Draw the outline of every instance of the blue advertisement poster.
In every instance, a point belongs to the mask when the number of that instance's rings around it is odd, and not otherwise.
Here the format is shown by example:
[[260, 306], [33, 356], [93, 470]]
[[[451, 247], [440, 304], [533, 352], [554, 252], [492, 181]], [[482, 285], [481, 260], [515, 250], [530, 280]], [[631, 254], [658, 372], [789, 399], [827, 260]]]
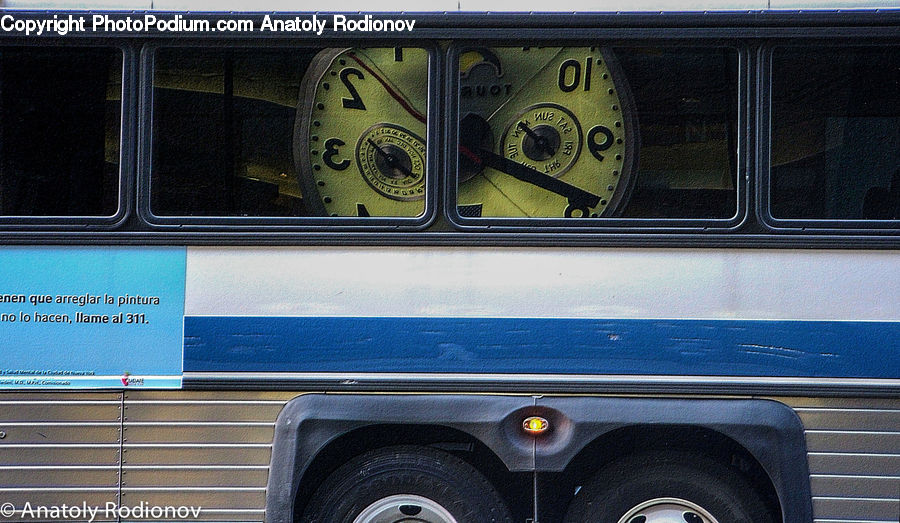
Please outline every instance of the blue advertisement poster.
[[183, 327], [186, 248], [74, 247], [8, 247], [0, 251], [0, 389], [43, 388], [176, 388], [181, 386], [183, 354]]

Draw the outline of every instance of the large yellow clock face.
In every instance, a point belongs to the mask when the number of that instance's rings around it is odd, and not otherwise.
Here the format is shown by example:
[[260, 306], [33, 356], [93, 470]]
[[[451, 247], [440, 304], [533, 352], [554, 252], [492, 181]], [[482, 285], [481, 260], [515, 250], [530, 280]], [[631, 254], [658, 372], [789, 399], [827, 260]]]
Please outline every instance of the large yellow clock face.
[[625, 196], [636, 151], [635, 128], [630, 114], [623, 79], [611, 62], [612, 52], [591, 47], [519, 47], [515, 48], [480, 48], [463, 51], [460, 56], [460, 102], [458, 209], [463, 217], [566, 217], [587, 218], [613, 215]]
[[426, 126], [428, 63], [428, 51], [418, 48], [325, 49], [314, 58], [303, 82], [295, 132], [294, 150], [305, 201], [314, 214], [325, 216], [360, 217], [414, 217], [424, 214], [426, 187]]

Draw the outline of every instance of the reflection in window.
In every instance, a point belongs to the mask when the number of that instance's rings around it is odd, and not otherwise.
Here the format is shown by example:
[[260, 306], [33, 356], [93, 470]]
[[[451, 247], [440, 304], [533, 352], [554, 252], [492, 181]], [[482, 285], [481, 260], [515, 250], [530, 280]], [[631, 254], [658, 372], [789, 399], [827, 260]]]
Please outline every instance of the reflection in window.
[[460, 104], [458, 210], [462, 217], [592, 218], [597, 217], [654, 218], [731, 218], [736, 212], [737, 53], [734, 49], [557, 47], [476, 48], [464, 49], [460, 55]]
[[116, 49], [94, 48], [0, 47], [0, 216], [61, 217], [98, 217], [115, 215], [119, 206], [119, 164], [120, 148], [122, 52]]
[[771, 213], [775, 218], [798, 219], [900, 219], [900, 53], [895, 47], [826, 48], [778, 48], [773, 53], [772, 79]]
[[153, 113], [153, 153], [151, 173], [151, 211], [158, 216], [286, 217], [317, 216], [367, 217], [374, 216], [418, 216], [424, 212], [425, 178], [425, 118], [428, 66], [428, 53], [422, 49], [393, 48], [337, 49], [170, 49], [158, 50], [155, 58]]

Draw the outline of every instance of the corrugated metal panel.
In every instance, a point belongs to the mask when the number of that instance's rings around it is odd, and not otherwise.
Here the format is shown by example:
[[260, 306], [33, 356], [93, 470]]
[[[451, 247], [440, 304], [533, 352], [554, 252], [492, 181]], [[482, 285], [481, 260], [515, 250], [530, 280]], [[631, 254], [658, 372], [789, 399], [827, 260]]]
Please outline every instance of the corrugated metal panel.
[[118, 465], [119, 452], [118, 443], [111, 446], [97, 446], [68, 447], [51, 445], [37, 446], [0, 446], [0, 463], [10, 466], [50, 465], [57, 466], [92, 465]]
[[259, 509], [265, 507], [265, 487], [244, 487], [238, 488], [216, 487], [200, 487], [179, 489], [172, 487], [156, 489], [130, 488], [123, 487], [122, 498], [123, 506], [134, 506], [144, 502], [151, 506], [198, 506], [205, 510], [214, 509], [226, 509], [236, 511], [251, 508]]
[[56, 466], [33, 466], [29, 468], [18, 466], [6, 466], [0, 467], [0, 484], [5, 488], [20, 489], [27, 488], [50, 488], [60, 485], [70, 485], [94, 488], [116, 486], [118, 482], [118, 464], [108, 466], [72, 466], [64, 468]]
[[900, 512], [900, 500], [896, 500], [900, 490], [900, 476], [863, 476], [841, 475], [813, 475], [811, 479], [812, 490], [822, 497], [838, 497], [877, 498], [894, 499]]
[[[0, 442], [0, 497], [5, 502], [13, 503], [20, 512], [28, 502], [33, 506], [87, 505], [95, 507], [117, 502], [118, 492], [122, 395], [115, 393], [5, 393], [0, 395], [0, 429], [7, 434]], [[103, 514], [94, 521], [105, 520]]]
[[210, 393], [206, 392], [145, 392], [135, 393], [128, 391], [125, 400], [122, 500], [123, 505], [145, 502], [153, 505], [202, 506], [201, 521], [263, 521], [265, 513], [265, 493], [275, 421], [285, 403], [297, 394], [253, 392]]
[[832, 474], [888, 476], [900, 474], [900, 455], [871, 454], [859, 453], [809, 453], [809, 463], [811, 474]]
[[31, 400], [22, 401], [0, 400], [0, 420], [11, 422], [40, 422], [49, 423], [72, 422], [119, 422], [121, 402], [113, 397], [108, 401], [89, 401], [85, 400], [67, 401], [48, 397], [47, 401]]
[[210, 400], [208, 401], [186, 401], [164, 402], [153, 401], [145, 402], [126, 402], [125, 408], [126, 422], [161, 421], [169, 422], [176, 421], [191, 421], [222, 420], [232, 422], [246, 422], [255, 421], [274, 422], [285, 402], [261, 400], [257, 402], [249, 401], [226, 401]]
[[[0, 491], [4, 503], [13, 503], [16, 513], [21, 521], [60, 521], [61, 518], [38, 517], [33, 519], [28, 515], [24, 518], [19, 517], [28, 503], [34, 510], [38, 507], [59, 507], [63, 505], [81, 507], [85, 505], [89, 507], [106, 507], [106, 503], [117, 503], [118, 487], [101, 489], [95, 487], [88, 490], [66, 490], [58, 488], [38, 491], [34, 490], [15, 489], [10, 491]], [[103, 517], [102, 509], [99, 516], [95, 521], [110, 521], [115, 519]], [[15, 519], [7, 519], [7, 521], [15, 521]], [[31, 513], [39, 516], [41, 513]]]
[[118, 442], [121, 426], [120, 422], [73, 423], [69, 422], [7, 422], [0, 421], [0, 428], [8, 434], [0, 443], [5, 445], [20, 444], [46, 444], [50, 442], [58, 444], [80, 444], [102, 442]]
[[148, 424], [129, 424], [125, 432], [126, 441], [133, 444], [138, 443], [187, 443], [201, 441], [209, 443], [249, 443], [267, 444], [273, 442], [275, 420], [268, 422], [227, 422], [197, 423], [187, 422], [167, 424], [149, 424], [154, 422], [143, 422]]
[[126, 399], [129, 404], [140, 404], [156, 403], [173, 404], [177, 402], [222, 402], [226, 401], [275, 402], [285, 403], [300, 394], [300, 392], [280, 391], [254, 391], [232, 390], [197, 391], [175, 390], [159, 392], [128, 390], [126, 394]]
[[188, 487], [201, 487], [205, 486], [220, 487], [256, 487], [266, 484], [268, 477], [268, 465], [263, 466], [207, 466], [200, 468], [191, 466], [165, 467], [150, 466], [143, 468], [136, 466], [129, 466], [125, 473], [129, 485]]
[[199, 444], [179, 447], [152, 446], [148, 447], [136, 447], [126, 442], [123, 450], [124, 466], [133, 465], [152, 465], [156, 464], [173, 465], [185, 465], [189, 464], [204, 465], [269, 465], [271, 452], [271, 446], [257, 447], [236, 446], [232, 447], [203, 447]]
[[897, 521], [900, 498], [900, 400], [855, 398], [834, 399], [822, 398], [795, 398], [782, 401], [795, 408], [805, 427], [812, 489], [814, 518], [817, 523], [855, 522], [859, 523]]
[[886, 519], [897, 513], [898, 503], [897, 499], [859, 498], [818, 498], [814, 496], [813, 501], [814, 518], [818, 520], [818, 514], [827, 514], [829, 519], [851, 519], [859, 521], [870, 521], [874, 522], [895, 521], [897, 519]]
[[820, 430], [856, 430], [879, 431], [895, 431], [900, 429], [900, 409], [872, 409], [856, 408], [852, 409], [840, 408], [827, 409], [817, 408], [801, 408], [796, 410], [806, 428]]
[[890, 453], [897, 452], [900, 447], [900, 431], [895, 432], [879, 431], [833, 431], [827, 430], [823, 431], [811, 430], [806, 433], [807, 443], [809, 451], [826, 451], [836, 448], [840, 448], [844, 451], [849, 452], [878, 453]]

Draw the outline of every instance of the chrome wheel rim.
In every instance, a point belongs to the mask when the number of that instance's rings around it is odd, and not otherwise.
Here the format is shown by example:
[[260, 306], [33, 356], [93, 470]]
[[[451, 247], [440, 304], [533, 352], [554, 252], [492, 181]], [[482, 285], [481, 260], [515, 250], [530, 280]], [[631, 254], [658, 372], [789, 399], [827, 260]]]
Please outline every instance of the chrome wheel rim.
[[367, 507], [354, 519], [353, 523], [457, 523], [454, 517], [438, 503], [425, 497], [409, 494], [399, 494], [379, 499]]
[[642, 503], [634, 507], [619, 519], [618, 523], [719, 523], [707, 510], [693, 502], [676, 498], [656, 498]]

